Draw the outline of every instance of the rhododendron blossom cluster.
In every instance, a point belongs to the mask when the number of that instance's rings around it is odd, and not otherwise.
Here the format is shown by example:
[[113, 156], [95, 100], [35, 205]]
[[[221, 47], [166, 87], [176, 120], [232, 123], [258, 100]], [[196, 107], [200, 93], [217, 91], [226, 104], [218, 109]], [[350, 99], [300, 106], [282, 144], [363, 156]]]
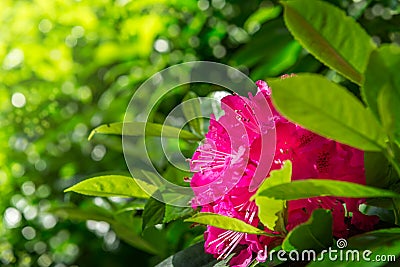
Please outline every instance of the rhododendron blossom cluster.
[[[250, 199], [255, 192], [251, 185], [255, 178], [261, 181], [269, 175], [269, 170], [280, 169], [285, 160], [292, 161], [292, 180], [312, 178], [317, 179], [330, 179], [365, 184], [363, 152], [359, 150], [320, 136], [305, 129], [287, 120], [274, 108], [270, 97], [271, 90], [264, 81], [257, 81], [259, 90], [255, 96], [244, 97], [237, 95], [230, 95], [222, 98], [222, 109], [226, 113], [217, 120], [212, 116], [205, 142], [197, 149], [191, 161], [191, 170], [195, 173], [190, 181], [196, 197], [193, 206], [202, 205], [201, 211], [215, 213], [239, 219], [256, 227], [260, 224], [257, 214], [259, 208]], [[371, 230], [378, 221], [378, 217], [363, 215], [358, 208], [364, 199], [354, 199], [331, 197], [319, 197], [289, 201], [288, 206], [286, 231], [308, 220], [313, 210], [320, 208], [332, 210], [333, 220], [333, 235], [338, 238], [347, 237], [352, 229], [363, 231]], [[270, 248], [279, 244], [282, 240], [277, 237], [258, 236], [253, 234], [241, 233], [208, 226], [205, 235], [205, 250], [219, 259], [226, 259], [230, 254], [236, 253], [230, 261], [230, 266], [247, 266], [255, 259], [262, 261], [267, 260], [261, 254], [266, 245]], [[265, 142], [265, 138], [271, 130], [276, 131], [276, 146]], [[263, 154], [272, 155], [271, 150], [276, 149], [271, 167], [263, 158]], [[272, 119], [255, 116], [270, 108], [273, 115]]]

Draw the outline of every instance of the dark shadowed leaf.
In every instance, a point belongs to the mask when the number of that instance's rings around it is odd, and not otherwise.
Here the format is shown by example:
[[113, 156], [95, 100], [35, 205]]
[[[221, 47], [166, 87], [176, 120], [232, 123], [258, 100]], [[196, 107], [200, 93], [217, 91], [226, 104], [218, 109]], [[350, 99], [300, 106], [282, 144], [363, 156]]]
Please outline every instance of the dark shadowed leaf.
[[163, 223], [163, 221], [165, 213], [165, 204], [159, 201], [152, 197], [151, 199], [150, 197], [144, 208], [142, 217], [143, 217], [142, 231], [143, 230], [147, 228]]
[[[344, 267], [367, 267], [390, 266], [398, 266], [398, 258], [400, 254], [400, 228], [390, 228], [388, 229], [384, 229], [373, 231], [352, 237], [347, 240], [347, 246], [342, 249], [342, 255], [348, 255], [348, 261], [335, 261], [335, 266]], [[326, 253], [321, 261], [311, 262], [307, 267], [322, 267], [327, 266], [333, 262]], [[336, 246], [334, 249], [340, 250]], [[381, 259], [383, 260], [376, 260]]]
[[313, 212], [309, 220], [306, 222], [295, 227], [287, 236], [283, 242], [282, 247], [285, 251], [297, 250], [299, 251], [307, 249], [313, 249], [319, 251], [328, 247], [332, 244], [333, 239], [332, 232], [332, 216], [330, 210], [319, 209], [313, 210]]
[[200, 242], [167, 258], [167, 259], [155, 266], [158, 267], [212, 267], [219, 262], [210, 254], [206, 254], [204, 250], [204, 242]]

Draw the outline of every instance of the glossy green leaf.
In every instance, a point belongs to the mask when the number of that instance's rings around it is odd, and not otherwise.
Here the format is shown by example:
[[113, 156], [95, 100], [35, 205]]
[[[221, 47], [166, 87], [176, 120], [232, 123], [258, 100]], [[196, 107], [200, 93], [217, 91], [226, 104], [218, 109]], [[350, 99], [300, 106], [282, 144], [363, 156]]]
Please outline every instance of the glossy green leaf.
[[379, 113], [381, 120], [382, 124], [386, 130], [387, 133], [393, 140], [400, 141], [400, 93], [395, 92], [393, 88], [386, 84], [379, 93], [378, 98], [378, 105]]
[[365, 31], [353, 18], [346, 16], [345, 12], [325, 2], [314, 0], [309, 0], [305, 1], [299, 0], [293, 1], [283, 1], [284, 17], [287, 27], [297, 40], [311, 53], [322, 62], [356, 83], [361, 84], [369, 55], [374, 47], [371, 39]]
[[380, 120], [391, 140], [398, 144], [400, 143], [400, 78], [398, 74], [398, 71], [400, 67], [400, 48], [395, 45], [384, 45], [377, 50], [372, 52], [367, 67], [365, 80], [362, 89], [362, 94], [364, 99], [368, 104], [373, 112]]
[[271, 230], [279, 231], [284, 231], [285, 229], [286, 205], [286, 201], [279, 200], [262, 196], [258, 194], [269, 188], [276, 185], [290, 182], [292, 173], [292, 165], [290, 161], [285, 161], [283, 167], [279, 170], [274, 170], [270, 172], [270, 176], [262, 183], [257, 192], [255, 196], [255, 202], [258, 207], [258, 216], [261, 222]]
[[282, 244], [282, 248], [287, 251], [298, 250], [313, 249], [317, 251], [327, 248], [331, 245], [333, 240], [332, 229], [332, 216], [331, 211], [322, 209], [315, 209], [312, 214], [308, 221], [295, 227], [291, 232], [287, 235]]
[[158, 136], [174, 138], [181, 138], [187, 140], [201, 140], [201, 138], [195, 135], [188, 131], [181, 129], [176, 128], [171, 126], [153, 123], [147, 122], [148, 123], [140, 122], [132, 122], [126, 123], [118, 122], [116, 123], [112, 123], [99, 126], [92, 131], [87, 139], [92, 139], [95, 134], [105, 134], [122, 135], [122, 134], [130, 136], [143, 136], [143, 132], [147, 136]]
[[254, 69], [254, 70], [251, 74], [251, 76], [257, 79], [260, 78], [260, 79], [266, 76], [275, 76], [280, 74], [287, 69], [292, 66], [296, 63], [302, 50], [303, 50], [300, 44], [296, 40], [292, 40], [284, 45], [279, 48], [281, 49], [272, 55], [268, 60], [262, 59], [262, 64], [258, 64]]
[[135, 181], [132, 177], [120, 175], [105, 175], [87, 179], [63, 191], [66, 192], [74, 192], [82, 194], [91, 196], [110, 197], [115, 196], [126, 197], [149, 198], [149, 194], [142, 189]]
[[[400, 228], [390, 228], [386, 229], [377, 230], [354, 236], [347, 240], [347, 246], [342, 249], [341, 248], [343, 255], [348, 255], [349, 261], [335, 261], [335, 266], [344, 267], [367, 267], [390, 266], [397, 266], [395, 261], [400, 255]], [[324, 267], [333, 262], [329, 257], [328, 253], [326, 253], [321, 261], [316, 261], [309, 264], [308, 267]], [[378, 255], [381, 260], [383, 255], [387, 260], [383, 261], [375, 260]], [[340, 250], [336, 246], [334, 249]], [[369, 254], [368, 250], [373, 252]], [[363, 256], [364, 251], [367, 253]], [[387, 258], [391, 256], [391, 260]], [[319, 258], [323, 256], [318, 256]], [[395, 265], [390, 265], [391, 263]]]
[[142, 231], [143, 230], [147, 228], [163, 223], [163, 221], [165, 213], [165, 204], [159, 201], [152, 197], [151, 199], [150, 197], [144, 208], [142, 217], [143, 217]]
[[364, 107], [362, 103], [353, 95], [344, 88], [328, 80], [322, 76], [314, 74], [300, 74], [296, 76], [284, 79], [276, 79], [269, 82], [273, 92], [272, 96], [274, 104], [279, 111], [286, 117], [310, 130], [323, 136], [366, 151], [381, 151], [385, 146], [385, 142], [387, 138], [384, 131], [370, 111]]
[[[365, 79], [361, 90], [364, 101], [365, 101], [377, 117], [379, 117], [378, 98], [381, 91], [384, 87], [389, 87], [394, 95], [400, 95], [400, 78], [398, 74], [398, 71], [400, 67], [400, 48], [395, 45], [384, 45], [371, 53], [365, 73]], [[391, 111], [394, 112], [399, 109], [396, 109]]]
[[400, 198], [400, 194], [390, 191], [348, 182], [334, 180], [316, 179], [307, 179], [305, 180], [299, 180], [288, 183], [279, 184], [271, 187], [259, 193], [258, 195], [283, 200], [292, 200], [323, 196], [333, 196], [339, 197], [360, 198], [384, 197], [391, 198]]
[[197, 214], [185, 220], [185, 222], [190, 222], [208, 225], [216, 227], [222, 229], [234, 231], [253, 234], [270, 236], [274, 236], [276, 235], [269, 234], [241, 220], [218, 214], [203, 212]]

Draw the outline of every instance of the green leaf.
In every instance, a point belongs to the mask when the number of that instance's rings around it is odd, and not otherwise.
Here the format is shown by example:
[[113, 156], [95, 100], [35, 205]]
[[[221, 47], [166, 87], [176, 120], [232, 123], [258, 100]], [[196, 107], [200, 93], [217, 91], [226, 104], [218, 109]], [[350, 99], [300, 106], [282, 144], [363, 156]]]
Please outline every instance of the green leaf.
[[201, 140], [201, 138], [195, 135], [188, 131], [181, 129], [176, 128], [171, 126], [153, 123], [147, 122], [148, 123], [142, 122], [118, 122], [114, 123], [102, 125], [94, 129], [90, 134], [88, 138], [89, 140], [92, 139], [95, 134], [109, 134], [120, 135], [137, 136], [141, 136], [145, 133], [146, 136], [160, 136], [174, 138], [181, 138], [187, 140]]
[[[384, 45], [371, 53], [365, 73], [365, 79], [361, 91], [364, 100], [376, 116], [379, 117], [378, 100], [379, 94], [384, 87], [388, 86], [400, 96], [400, 78], [398, 74], [398, 70], [400, 67], [400, 48], [395, 45]], [[397, 109], [391, 111], [395, 112]]]
[[275, 76], [280, 74], [287, 69], [292, 66], [296, 63], [302, 50], [303, 50], [300, 44], [296, 40], [291, 40], [286, 44], [280, 47], [280, 49], [269, 58], [266, 60], [263, 59], [262, 64], [258, 64], [254, 69], [251, 74], [252, 77], [261, 79], [267, 76]]
[[143, 220], [142, 229], [143, 231], [147, 228], [163, 223], [164, 216], [165, 212], [165, 204], [159, 201], [152, 197], [151, 199], [150, 197], [144, 208], [142, 218], [143, 216]]
[[167, 204], [165, 207], [165, 215], [163, 219], [163, 223], [167, 223], [181, 218], [187, 217], [193, 214], [196, 211], [191, 207], [181, 207], [169, 205]]
[[395, 92], [395, 89], [386, 84], [379, 93], [378, 98], [378, 105], [379, 113], [383, 127], [385, 128], [386, 132], [392, 140], [400, 141], [400, 93]]
[[275, 170], [271, 171], [270, 175], [262, 184], [259, 188], [255, 196], [255, 202], [258, 207], [258, 216], [261, 222], [271, 230], [280, 231], [278, 232], [285, 231], [286, 201], [279, 200], [271, 198], [264, 197], [259, 195], [259, 193], [275, 185], [290, 182], [292, 173], [292, 165], [290, 161], [285, 161], [283, 167], [279, 170]]
[[400, 67], [400, 48], [395, 45], [384, 45], [377, 50], [372, 52], [368, 64], [365, 76], [365, 80], [362, 89], [362, 95], [365, 101], [374, 113], [380, 120], [391, 140], [400, 143], [400, 109], [398, 108], [400, 105], [400, 78], [398, 74], [398, 71]]
[[261, 235], [270, 236], [277, 236], [275, 235], [269, 234], [249, 224], [248, 224], [241, 220], [218, 214], [203, 212], [197, 214], [185, 220], [185, 222], [190, 222], [208, 225], [216, 227], [222, 229], [245, 233]]
[[361, 102], [344, 88], [328, 80], [322, 76], [314, 74], [300, 74], [296, 76], [284, 79], [276, 79], [269, 82], [273, 92], [272, 96], [275, 107], [286, 117], [308, 129], [323, 136], [366, 151], [381, 151], [385, 146], [385, 142], [387, 138], [382, 128], [369, 110], [365, 108]]
[[[384, 229], [373, 231], [352, 237], [347, 240], [347, 247], [343, 248], [341, 253], [344, 255], [349, 255], [349, 261], [335, 261], [335, 266], [342, 267], [366, 267], [389, 266], [397, 266], [395, 262], [394, 265], [388, 265], [391, 261], [377, 261], [375, 256], [386, 256], [392, 255], [396, 258], [400, 256], [400, 228], [391, 228], [387, 229]], [[307, 267], [325, 267], [332, 263], [332, 260], [327, 253], [325, 253], [322, 261], [311, 262]], [[367, 253], [365, 256], [371, 260], [363, 259], [363, 253], [368, 250], [372, 252], [372, 254]], [[352, 260], [353, 255], [355, 255], [355, 260]], [[360, 260], [357, 260], [357, 253]], [[320, 254], [317, 258], [321, 258]]]
[[203, 121], [202, 117], [203, 117], [201, 110], [200, 101], [195, 93], [190, 91], [184, 98], [182, 103], [181, 103], [184, 115], [187, 120], [189, 120], [189, 125], [192, 131], [196, 133], [200, 136], [204, 136], [203, 129]]
[[387, 188], [396, 178], [392, 176], [392, 168], [388, 161], [382, 153], [372, 152], [364, 152], [364, 162], [366, 181], [366, 185], [376, 187], [383, 188]]
[[400, 228], [391, 228], [385, 229], [377, 230], [355, 236], [351, 237], [348, 241], [348, 248], [356, 249], [355, 248], [364, 250], [368, 249], [373, 251], [375, 255], [376, 254], [384, 255], [395, 254], [396, 256], [400, 255]]
[[135, 181], [132, 177], [119, 175], [105, 175], [87, 179], [71, 187], [64, 190], [64, 192], [74, 192], [82, 194], [91, 196], [110, 197], [116, 196], [123, 197], [149, 198], [149, 194], [144, 191]]
[[244, 24], [244, 28], [247, 32], [252, 33], [260, 27], [265, 22], [275, 18], [280, 14], [282, 10], [281, 6], [277, 6], [269, 5], [271, 6], [262, 7], [258, 8], [255, 12], [250, 15]]
[[109, 212], [103, 209], [95, 207], [92, 207], [84, 209], [72, 206], [60, 206], [62, 207], [57, 207], [50, 210], [50, 212], [61, 218], [66, 219], [82, 221], [91, 220], [100, 221], [104, 221], [108, 222], [112, 220], [113, 218], [112, 214]]
[[361, 84], [369, 55], [375, 46], [371, 39], [365, 31], [353, 18], [346, 16], [345, 12], [325, 2], [313, 0], [301, 1], [303, 0], [287, 1], [282, 2], [284, 7], [284, 17], [287, 27], [297, 40], [311, 53], [322, 62], [356, 83]]
[[324, 196], [348, 197], [351, 198], [370, 198], [375, 197], [400, 198], [400, 195], [391, 191], [348, 182], [334, 180], [318, 179], [308, 179], [304, 180], [298, 180], [273, 186], [259, 193], [258, 195], [283, 200], [292, 200]]
[[[262, 79], [267, 76], [275, 76], [281, 74], [286, 69], [294, 64], [297, 60], [302, 49], [299, 43], [295, 41], [290, 33], [285, 26], [282, 18], [279, 17], [262, 25], [260, 30], [255, 33], [251, 40], [232, 57], [232, 63], [236, 65], [245, 65], [253, 69], [251, 75], [253, 79]], [[268, 46], [268, 50], [264, 49]], [[265, 51], [262, 53], [259, 51]]]
[[209, 267], [213, 266], [219, 262], [210, 254], [205, 253], [204, 248], [204, 242], [200, 242], [173, 255], [169, 257], [160, 263], [155, 266], [158, 267]]
[[282, 248], [287, 251], [297, 250], [301, 251], [307, 249], [321, 250], [329, 247], [332, 243], [333, 238], [332, 231], [332, 216], [330, 210], [319, 209], [313, 210], [313, 212], [309, 220], [306, 222], [297, 226], [287, 235], [282, 244]]
[[134, 247], [152, 254], [159, 254], [159, 251], [152, 246], [149, 242], [140, 237], [139, 233], [136, 233], [134, 228], [129, 226], [114, 219], [111, 214], [103, 210], [96, 208], [89, 208], [83, 209], [75, 207], [58, 207], [60, 208], [53, 209], [52, 212], [59, 217], [66, 219], [84, 221], [89, 220], [102, 221], [106, 222], [110, 224], [112, 228], [119, 237], [127, 243]]

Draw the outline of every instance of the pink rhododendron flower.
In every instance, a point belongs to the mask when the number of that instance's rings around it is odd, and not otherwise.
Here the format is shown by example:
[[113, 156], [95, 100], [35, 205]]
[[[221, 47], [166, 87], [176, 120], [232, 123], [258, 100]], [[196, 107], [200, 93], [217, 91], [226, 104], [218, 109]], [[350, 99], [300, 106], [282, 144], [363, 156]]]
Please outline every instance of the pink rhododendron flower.
[[[257, 81], [259, 92], [254, 96], [247, 98], [236, 95], [228, 96], [222, 99], [222, 107], [225, 113], [218, 121], [211, 118], [206, 140], [197, 150], [191, 160], [191, 169], [194, 173], [191, 184], [196, 196], [194, 205], [203, 204], [201, 212], [211, 212], [236, 218], [256, 227], [260, 224], [257, 214], [257, 205], [249, 200], [254, 193], [254, 186], [258, 186], [263, 179], [268, 176], [269, 170], [280, 169], [284, 160], [292, 160], [292, 180], [297, 180], [310, 178], [329, 179], [365, 184], [363, 152], [343, 144], [324, 138], [288, 121], [275, 110], [270, 97], [271, 91], [265, 82]], [[313, 210], [320, 208], [332, 210], [333, 219], [333, 233], [335, 237], [346, 237], [349, 232], [349, 222], [355, 227], [363, 231], [371, 230], [378, 221], [378, 217], [362, 215], [357, 208], [364, 200], [330, 197], [313, 198], [288, 201], [288, 223], [286, 227], [288, 231], [308, 220]], [[266, 256], [261, 253], [267, 245], [271, 247], [272, 242], [280, 242], [276, 238], [236, 232], [208, 226], [205, 235], [205, 250], [219, 259], [224, 259], [234, 252], [235, 255], [230, 262], [230, 266], [248, 266], [255, 257], [260, 261], [265, 261]], [[275, 148], [275, 154], [271, 165], [264, 166], [264, 154], [271, 155]], [[274, 117], [261, 119], [255, 114], [263, 114], [269, 107]], [[276, 145], [268, 139], [275, 123]], [[230, 180], [228, 190], [224, 183]], [[350, 217], [350, 211], [352, 215], [351, 220], [345, 220]]]

